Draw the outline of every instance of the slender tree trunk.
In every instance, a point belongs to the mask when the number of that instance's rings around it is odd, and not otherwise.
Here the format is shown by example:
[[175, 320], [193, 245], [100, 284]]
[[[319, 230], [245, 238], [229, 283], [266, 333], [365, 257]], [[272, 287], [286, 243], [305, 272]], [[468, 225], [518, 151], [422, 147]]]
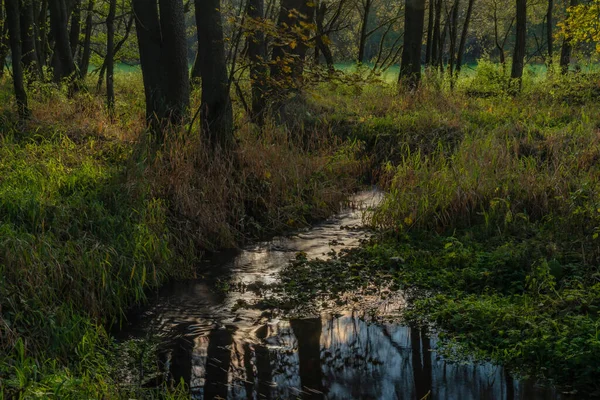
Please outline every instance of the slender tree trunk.
[[511, 77], [514, 79], [521, 79], [523, 74], [526, 42], [526, 32], [527, 28], [526, 26], [527, 20], [526, 16], [527, 10], [527, 0], [516, 0], [516, 38], [513, 59], [513, 63], [511, 73]]
[[198, 39], [198, 60], [200, 64], [202, 83], [201, 115], [202, 131], [204, 136], [212, 146], [227, 149], [234, 144], [233, 129], [233, 113], [229, 90], [229, 79], [227, 70], [221, 14], [220, 9], [220, 0], [195, 0], [195, 11]]
[[462, 33], [457, 56], [456, 69], [457, 73], [461, 71], [466, 44], [468, 33], [469, 26], [472, 14], [474, 4], [475, 0], [469, 0], [467, 11], [464, 22], [463, 27]]
[[317, 10], [315, 19], [317, 28], [316, 42], [317, 46], [315, 51], [320, 50], [324, 57], [330, 74], [334, 73], [335, 71], [333, 56], [331, 50], [329, 46], [326, 42], [327, 38], [324, 33], [324, 21], [327, 10], [327, 4], [322, 1]]
[[[114, 47], [113, 54], [113, 63], [116, 56], [129, 37], [133, 24], [135, 17], [132, 13], [130, 20], [126, 23], [124, 36], [121, 39]], [[104, 78], [106, 75], [108, 61], [108, 52], [107, 55], [104, 59], [103, 63], [100, 69], [97, 86], [97, 90], [100, 91], [104, 83]]]
[[442, 4], [442, 0], [431, 0], [435, 2], [435, 16], [434, 23], [432, 44], [431, 55], [431, 65], [438, 65], [439, 60], [441, 56], [441, 22]]
[[3, 77], [6, 60], [8, 53], [9, 49], [8, 36], [8, 25], [4, 22], [6, 22], [6, 17], [4, 8], [4, 4], [2, 0], [0, 0], [0, 78]]
[[70, 81], [70, 85], [71, 89], [77, 89], [77, 78], [75, 75], [76, 70], [70, 45], [67, 22], [68, 20], [67, 8], [64, 0], [53, 0], [49, 2], [52, 35], [55, 42], [56, 63], [55, 67], [59, 65], [59, 74], [55, 73], [55, 80], [59, 80], [66, 78]]
[[456, 44], [458, 36], [458, 17], [460, 4], [460, 0], [455, 0], [451, 11], [450, 34], [449, 64], [449, 68], [450, 84], [452, 90], [454, 87], [454, 64], [455, 60], [456, 48]]
[[39, 14], [37, 23], [39, 31], [39, 59], [41, 66], [47, 66], [48, 50], [48, 0], [42, 0]]
[[362, 64], [364, 62], [365, 54], [365, 50], [367, 37], [367, 33], [369, 18], [373, 0], [364, 0], [363, 6], [363, 12], [364, 12], [361, 24], [359, 43], [358, 56], [357, 60], [358, 64]]
[[553, 10], [554, 0], [548, 0], [548, 5], [546, 18], [546, 22], [548, 54], [548, 59], [547, 63], [549, 68], [551, 68], [553, 63]]
[[93, 31], [93, 18], [94, 0], [88, 0], [88, 3], [85, 26], [85, 35], [81, 57], [79, 61], [79, 70], [80, 76], [83, 80], [87, 76], [91, 55], [91, 38]]
[[111, 119], [114, 114], [115, 97], [114, 88], [114, 51], [115, 47], [114, 40], [115, 32], [114, 23], [116, 12], [116, 0], [110, 0], [108, 16], [106, 20], [107, 34], [106, 67], [107, 105]]
[[[267, 64], [267, 47], [264, 32], [260, 24], [256, 24], [252, 32], [252, 36], [248, 40], [248, 53], [250, 61], [250, 71], [252, 96], [251, 117], [260, 127], [264, 124], [264, 115], [266, 111], [266, 102], [268, 73]], [[248, 3], [247, 13], [248, 17], [252, 23], [261, 22], [264, 18], [264, 0], [249, 0]]]
[[405, 22], [404, 45], [402, 53], [399, 81], [411, 90], [417, 89], [421, 76], [421, 59], [423, 30], [424, 26], [425, 4], [425, 0], [406, 0], [405, 5]]
[[164, 140], [163, 130], [169, 126], [178, 126], [183, 124], [188, 120], [189, 102], [189, 81], [187, 63], [187, 54], [184, 23], [185, 19], [183, 4], [182, 0], [160, 1], [160, 14], [157, 0], [132, 0], [133, 7], [136, 20], [136, 27], [145, 92], [146, 102], [146, 116], [148, 124], [156, 135], [156, 139], [159, 143]]
[[[561, 50], [560, 66], [562, 74], [567, 74], [569, 70], [569, 66], [571, 61], [572, 49], [572, 45], [570, 39], [566, 38], [563, 42]], [[579, 4], [579, 0], [570, 0], [569, 7], [574, 7]]]
[[24, 78], [23, 69], [21, 61], [22, 57], [21, 42], [20, 11], [19, 6], [19, 0], [5, 0], [5, 4], [9, 37], [12, 56], [13, 82], [19, 118], [23, 120], [27, 119], [30, 114], [27, 101], [27, 96], [24, 85]]
[[20, 14], [21, 43], [22, 45], [22, 60], [25, 70], [30, 77], [41, 77], [41, 70], [39, 64], [35, 43], [34, 14], [34, 6], [32, 0], [21, 1]]
[[81, 27], [81, 0], [73, 0], [72, 6], [71, 23], [69, 37], [70, 44], [73, 58], [76, 54], [79, 46]]
[[425, 63], [428, 67], [431, 63], [432, 59], [433, 48], [432, 50], [433, 44], [433, 35], [435, 20], [435, 0], [429, 0], [428, 22], [426, 50]]

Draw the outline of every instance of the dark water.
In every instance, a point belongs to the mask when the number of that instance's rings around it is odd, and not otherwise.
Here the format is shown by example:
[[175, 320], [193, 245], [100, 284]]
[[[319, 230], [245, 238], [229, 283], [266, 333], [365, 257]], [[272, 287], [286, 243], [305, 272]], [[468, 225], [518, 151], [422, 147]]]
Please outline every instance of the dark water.
[[[335, 217], [309, 230], [290, 237], [281, 238], [217, 257], [210, 262], [210, 273], [197, 280], [173, 284], [165, 288], [153, 305], [121, 333], [121, 337], [143, 337], [150, 332], [161, 335], [160, 362], [165, 371], [166, 379], [176, 382], [184, 381], [189, 385], [192, 398], [267, 399], [466, 399], [557, 399], [562, 398], [553, 390], [513, 379], [500, 367], [485, 363], [447, 363], [436, 351], [436, 337], [394, 322], [403, 306], [402, 297], [384, 301], [367, 299], [362, 310], [337, 310], [307, 318], [289, 320], [255, 309], [234, 309], [240, 299], [251, 302], [261, 298], [261, 291], [277, 280], [277, 274], [299, 250], [311, 257], [325, 257], [329, 251], [358, 245], [369, 233], [355, 228], [361, 225], [363, 210], [377, 203], [381, 196], [379, 192], [365, 192], [355, 198], [356, 208], [346, 210]], [[214, 289], [226, 281], [242, 282], [253, 290], [223, 292]]]

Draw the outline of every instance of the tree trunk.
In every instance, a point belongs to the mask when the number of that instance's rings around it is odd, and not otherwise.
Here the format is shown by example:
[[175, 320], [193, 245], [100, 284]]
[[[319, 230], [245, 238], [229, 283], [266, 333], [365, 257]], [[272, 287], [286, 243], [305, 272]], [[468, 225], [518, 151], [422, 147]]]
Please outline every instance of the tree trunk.
[[[285, 43], [273, 46], [272, 56], [271, 77], [274, 82], [276, 82], [279, 89], [287, 88], [298, 89], [302, 84], [302, 78], [305, 58], [308, 47], [306, 43], [306, 38], [312, 36], [310, 29], [310, 25], [314, 18], [314, 4], [308, 0], [282, 0], [277, 24]], [[294, 46], [287, 42], [293, 41]]]
[[28, 119], [30, 113], [27, 102], [27, 96], [24, 85], [24, 78], [23, 69], [21, 61], [22, 57], [21, 42], [20, 11], [19, 6], [19, 0], [5, 0], [5, 4], [9, 37], [12, 56], [13, 80], [15, 95], [19, 118], [22, 120]]
[[428, 22], [426, 50], [425, 63], [428, 67], [431, 63], [432, 57], [433, 35], [435, 19], [435, 0], [429, 0]]
[[160, 14], [157, 0], [133, 0], [133, 7], [136, 19], [136, 24], [146, 101], [146, 116], [148, 124], [155, 134], [158, 142], [164, 139], [163, 130], [169, 126], [178, 126], [183, 124], [188, 120], [189, 100], [189, 80], [187, 66], [187, 50], [185, 44], [184, 9], [182, 0], [168, 1], [160, 0]]
[[547, 38], [548, 54], [548, 59], [547, 64], [550, 69], [553, 63], [553, 8], [554, 0], [548, 0], [548, 5], [546, 19]]
[[70, 45], [67, 22], [68, 20], [67, 8], [64, 0], [51, 0], [49, 6], [50, 10], [51, 28], [53, 38], [55, 42], [56, 65], [53, 66], [60, 69], [55, 75], [55, 80], [59, 81], [66, 78], [71, 82], [71, 89], [76, 89], [76, 78], [75, 74], [76, 70]]
[[48, 0], [42, 0], [39, 14], [37, 24], [39, 31], [39, 59], [41, 66], [47, 66], [48, 50]]
[[5, 64], [9, 49], [8, 38], [7, 33], [8, 25], [4, 22], [6, 21], [6, 17], [4, 8], [4, 4], [2, 0], [0, 0], [0, 78], [3, 77], [4, 73]]
[[35, 22], [34, 15], [34, 8], [32, 0], [25, 0], [21, 2], [20, 15], [21, 44], [22, 48], [22, 60], [26, 73], [32, 77], [41, 77], [41, 70], [39, 64], [35, 43], [35, 31], [34, 26]]
[[[569, 39], [567, 37], [563, 42], [561, 51], [560, 66], [562, 74], [567, 74], [569, 70], [569, 66], [571, 61], [572, 49], [572, 45]], [[569, 7], [574, 7], [579, 4], [579, 0], [570, 0]]]
[[317, 46], [315, 51], [319, 50], [322, 52], [326, 62], [329, 73], [331, 74], [335, 72], [333, 57], [331, 50], [329, 46], [326, 42], [327, 38], [324, 32], [324, 21], [327, 10], [327, 4], [322, 1], [316, 12], [316, 18], [315, 18], [317, 29], [316, 42]]
[[456, 66], [456, 72], [458, 73], [461, 71], [464, 54], [466, 46], [466, 41], [474, 4], [475, 0], [469, 0], [467, 11], [464, 23], [460, 42], [458, 50]]
[[454, 87], [454, 65], [456, 50], [456, 43], [458, 35], [458, 16], [460, 4], [460, 0], [455, 0], [451, 12], [450, 35], [449, 63], [449, 67], [450, 85], [452, 90]]
[[362, 64], [364, 61], [367, 36], [368, 22], [373, 0], [365, 0], [363, 10], [364, 14], [361, 22], [361, 26], [359, 42], [358, 56], [357, 60], [358, 64]]
[[81, 57], [79, 61], [79, 70], [80, 76], [83, 80], [87, 76], [91, 55], [91, 38], [93, 31], [93, 18], [94, 0], [88, 0], [88, 4], [86, 17], [85, 28], [85, 35]]
[[431, 61], [432, 65], [438, 65], [439, 61], [441, 57], [441, 22], [442, 4], [442, 0], [435, 0], [435, 18], [433, 32], [433, 36], [431, 54]]
[[70, 44], [73, 58], [76, 54], [79, 46], [81, 26], [81, 0], [73, 0], [73, 5], [71, 17], [71, 23], [69, 37]]
[[202, 84], [201, 115], [202, 132], [204, 136], [213, 147], [230, 148], [233, 144], [233, 113], [229, 90], [229, 80], [226, 63], [223, 32], [220, 8], [220, 0], [195, 0], [195, 12], [198, 40], [198, 61], [200, 65]]
[[107, 105], [111, 119], [114, 114], [115, 97], [114, 88], [114, 51], [115, 47], [114, 40], [115, 32], [114, 23], [116, 12], [116, 0], [110, 0], [108, 16], [106, 20], [107, 32], [107, 47], [105, 64], [106, 62], [106, 75], [107, 97]]
[[405, 22], [404, 47], [402, 53], [399, 80], [401, 84], [405, 85], [408, 89], [413, 90], [417, 88], [421, 77], [421, 62], [422, 40], [424, 24], [425, 6], [425, 0], [406, 0], [405, 5]]
[[516, 36], [511, 75], [512, 78], [521, 80], [523, 74], [526, 43], [526, 31], [527, 29], [526, 25], [527, 21], [526, 17], [527, 9], [527, 0], [516, 0]]
[[[252, 95], [251, 118], [261, 127], [264, 123], [264, 116], [266, 109], [267, 82], [268, 78], [267, 59], [267, 48], [264, 31], [258, 23], [253, 30], [252, 35], [248, 40], [248, 53], [250, 61], [250, 67], [251, 87]], [[247, 17], [253, 22], [259, 22], [264, 20], [264, 0], [248, 0]]]

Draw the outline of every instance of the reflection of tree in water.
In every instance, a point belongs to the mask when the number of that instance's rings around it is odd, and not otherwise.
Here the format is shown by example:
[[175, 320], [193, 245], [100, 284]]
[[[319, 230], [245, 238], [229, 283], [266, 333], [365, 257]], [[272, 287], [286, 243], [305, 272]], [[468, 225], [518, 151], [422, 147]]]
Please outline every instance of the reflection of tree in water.
[[418, 330], [399, 325], [370, 323], [355, 314], [348, 314], [338, 318], [310, 319], [274, 322], [246, 331], [229, 327], [212, 327], [197, 330], [190, 336], [189, 332], [195, 330], [188, 324], [179, 326], [179, 334], [171, 343], [168, 361], [171, 380], [183, 379], [192, 387], [192, 398], [275, 399], [282, 398], [325, 399], [420, 399], [428, 395], [435, 399], [534, 399], [555, 398], [534, 391], [530, 385], [523, 385], [515, 381], [500, 368], [487, 364], [448, 364], [431, 351], [436, 342]]

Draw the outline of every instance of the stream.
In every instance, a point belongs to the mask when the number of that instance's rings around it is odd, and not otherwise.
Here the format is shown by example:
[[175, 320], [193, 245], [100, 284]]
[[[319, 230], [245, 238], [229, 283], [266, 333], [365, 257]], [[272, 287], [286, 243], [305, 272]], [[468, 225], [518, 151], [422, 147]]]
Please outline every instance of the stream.
[[[562, 399], [555, 390], [512, 378], [502, 367], [486, 363], [453, 363], [445, 361], [436, 351], [437, 339], [418, 330], [395, 322], [404, 305], [402, 299], [394, 298], [376, 303], [377, 313], [364, 309], [342, 309], [300, 319], [289, 319], [264, 310], [235, 307], [242, 302], [252, 303], [260, 299], [262, 290], [277, 281], [279, 272], [299, 252], [305, 252], [308, 258], [326, 258], [329, 252], [357, 246], [370, 235], [368, 230], [360, 229], [364, 212], [381, 202], [382, 194], [377, 191], [367, 191], [354, 196], [350, 206], [335, 216], [309, 229], [237, 250], [222, 253], [210, 258], [199, 270], [206, 272], [196, 280], [172, 283], [163, 288], [147, 309], [131, 320], [118, 335], [119, 340], [144, 338], [151, 334], [160, 337], [159, 357], [166, 379], [188, 384], [192, 399], [424, 399]], [[225, 282], [238, 282], [248, 290], [221, 290]]]

